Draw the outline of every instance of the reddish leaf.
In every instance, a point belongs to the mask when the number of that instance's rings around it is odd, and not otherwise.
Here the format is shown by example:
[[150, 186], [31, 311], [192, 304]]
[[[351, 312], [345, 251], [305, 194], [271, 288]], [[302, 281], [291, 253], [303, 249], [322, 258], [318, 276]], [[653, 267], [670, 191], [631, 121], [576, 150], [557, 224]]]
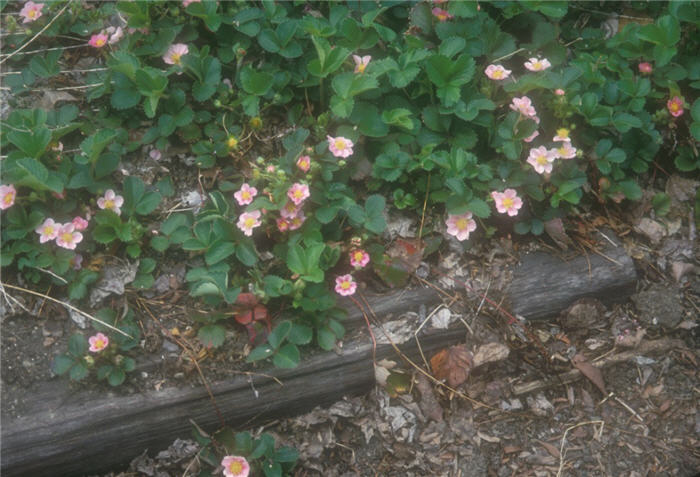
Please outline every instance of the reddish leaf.
[[419, 239], [407, 239], [397, 238], [387, 251], [388, 255], [393, 258], [396, 259], [403, 264], [403, 269], [409, 274], [414, 272], [420, 264], [423, 258], [423, 251], [425, 248], [425, 243]]
[[257, 321], [266, 320], [268, 319], [268, 315], [266, 307], [263, 305], [256, 305], [254, 309], [254, 320]]
[[472, 355], [467, 349], [465, 345], [456, 345], [441, 351], [431, 358], [431, 365], [436, 379], [447, 379], [448, 384], [452, 387], [456, 387], [466, 381], [473, 362]]
[[252, 310], [249, 309], [244, 311], [237, 313], [234, 317], [237, 322], [243, 325], [247, 325], [251, 323], [253, 320], [253, 315]]
[[258, 304], [258, 300], [255, 294], [251, 293], [240, 293], [237, 298], [236, 304], [246, 307], [252, 307]]
[[601, 370], [589, 363], [582, 354], [578, 354], [572, 358], [572, 364], [585, 376], [602, 392], [605, 397], [609, 393], [607, 393]]

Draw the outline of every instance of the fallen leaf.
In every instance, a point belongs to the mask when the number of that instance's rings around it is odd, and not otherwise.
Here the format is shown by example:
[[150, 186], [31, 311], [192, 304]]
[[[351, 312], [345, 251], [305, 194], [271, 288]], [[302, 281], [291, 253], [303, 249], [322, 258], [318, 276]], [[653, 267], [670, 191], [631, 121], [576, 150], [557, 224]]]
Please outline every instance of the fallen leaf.
[[480, 346], [475, 352], [473, 358], [473, 366], [476, 367], [491, 362], [500, 361], [506, 359], [509, 355], [510, 349], [503, 344], [497, 342], [493, 342]]
[[70, 94], [63, 91], [59, 91], [45, 90], [42, 97], [39, 101], [37, 105], [38, 108], [48, 110], [53, 110], [57, 102], [64, 101], [76, 101], [76, 98]]
[[448, 384], [452, 387], [456, 387], [465, 382], [468, 376], [473, 363], [471, 354], [467, 349], [465, 345], [457, 345], [444, 349], [431, 358], [431, 365], [436, 379], [440, 380], [447, 379]]
[[676, 281], [676, 282], [680, 282], [683, 277], [694, 270], [694, 265], [689, 263], [683, 262], [677, 261], [679, 262], [673, 262], [671, 266], [673, 275]]
[[577, 354], [571, 359], [572, 364], [602, 392], [604, 396], [607, 396], [607, 392], [601, 371], [586, 360], [585, 356], [581, 354]]
[[567, 250], [572, 243], [571, 239], [567, 235], [561, 218], [554, 218], [544, 223], [544, 228], [546, 232], [553, 241], [563, 250]]
[[416, 386], [420, 394], [419, 406], [423, 413], [429, 418], [437, 422], [441, 422], [443, 419], [443, 414], [442, 407], [438, 401], [430, 381], [424, 375], [419, 373], [416, 380], [417, 381]]
[[502, 440], [498, 437], [494, 436], [490, 436], [478, 430], [477, 434], [479, 438], [490, 443], [497, 443], [501, 441]]
[[549, 454], [556, 458], [560, 458], [560, 451], [553, 445], [544, 441], [538, 440], [536, 439], [537, 442], [542, 445]]

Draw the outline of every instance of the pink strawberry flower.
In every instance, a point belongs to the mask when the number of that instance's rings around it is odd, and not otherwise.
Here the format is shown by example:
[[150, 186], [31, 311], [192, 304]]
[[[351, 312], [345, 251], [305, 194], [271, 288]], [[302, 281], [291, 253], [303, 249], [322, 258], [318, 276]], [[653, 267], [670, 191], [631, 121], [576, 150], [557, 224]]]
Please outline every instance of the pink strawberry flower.
[[223, 468], [223, 473], [224, 477], [248, 477], [250, 470], [250, 465], [244, 457], [239, 456], [227, 455], [222, 459], [221, 464]]
[[355, 65], [354, 73], [363, 74], [372, 57], [369, 55], [364, 56], [352, 55]]
[[495, 65], [491, 64], [485, 69], [485, 73], [488, 78], [495, 80], [502, 80], [507, 79], [510, 75], [512, 71], [506, 69], [500, 65]]
[[304, 172], [308, 172], [310, 168], [311, 164], [311, 161], [309, 155], [300, 156], [296, 163], [297, 167]]
[[370, 259], [369, 254], [365, 251], [361, 249], [356, 249], [351, 252], [350, 257], [350, 262], [351, 266], [355, 267], [356, 269], [363, 268], [369, 263]]
[[105, 46], [108, 42], [108, 37], [105, 33], [101, 32], [102, 33], [92, 35], [88, 43], [91, 46], [97, 48], [101, 48]]
[[549, 173], [552, 171], [553, 166], [553, 162], [557, 157], [557, 153], [553, 150], [548, 150], [545, 146], [531, 149], [528, 157], [527, 162], [532, 165], [535, 170], [538, 174]]
[[63, 248], [74, 250], [79, 242], [81, 242], [84, 236], [79, 232], [75, 231], [75, 227], [72, 223], [68, 223], [62, 225], [58, 231], [57, 235], [56, 240], [57, 245]]
[[118, 215], [122, 214], [120, 208], [123, 205], [124, 199], [121, 195], [116, 195], [112, 189], [105, 190], [105, 195], [97, 200], [97, 204], [100, 209], [106, 209], [111, 210]]
[[517, 195], [516, 190], [508, 188], [503, 192], [492, 191], [491, 195], [495, 202], [496, 207], [499, 213], [506, 213], [510, 216], [515, 216], [518, 214], [518, 210], [522, 207], [523, 203], [521, 199]]
[[291, 201], [287, 201], [284, 206], [280, 210], [280, 214], [282, 218], [289, 219], [297, 216], [300, 211], [301, 211], [301, 207], [298, 207], [295, 203]]
[[105, 335], [101, 333], [97, 333], [96, 335], [90, 337], [88, 340], [90, 346], [88, 351], [95, 353], [99, 352], [105, 349], [109, 344], [109, 338]]
[[287, 190], [287, 195], [292, 202], [297, 206], [301, 204], [304, 200], [310, 196], [309, 188], [307, 184], [295, 183]]
[[124, 34], [123, 27], [117, 27], [109, 26], [104, 32], [109, 36], [108, 40], [108, 44], [112, 45], [115, 44], [121, 40]]
[[536, 129], [530, 136], [524, 139], [524, 142], [529, 143], [533, 141], [538, 135], [539, 137], [539, 133]]
[[343, 137], [335, 137], [327, 136], [329, 147], [330, 152], [336, 157], [341, 157], [346, 158], [353, 153], [353, 149], [354, 144], [351, 140]]
[[238, 191], [233, 195], [240, 206], [247, 205], [251, 203], [258, 192], [256, 188], [250, 186], [246, 183], [243, 183], [239, 191]]
[[556, 89], [555, 88], [554, 94], [558, 96], [564, 96], [565, 94], [565, 90], [560, 88]]
[[253, 229], [261, 225], [260, 217], [262, 213], [258, 210], [254, 210], [256, 211], [242, 213], [239, 217], [238, 221], [237, 226], [246, 236], [252, 236]]
[[577, 153], [577, 149], [572, 146], [569, 142], [564, 142], [559, 148], [555, 149], [558, 158], [567, 159], [572, 159], [576, 157]]
[[554, 142], [571, 142], [571, 140], [569, 136], [570, 132], [570, 130], [566, 128], [560, 128], [556, 130], [556, 135], [553, 139]]
[[335, 291], [339, 294], [343, 296], [349, 296], [354, 294], [357, 287], [357, 283], [353, 279], [352, 275], [346, 274], [347, 275], [337, 276], [336, 281]]
[[157, 161], [161, 159], [162, 155], [161, 151], [157, 149], [152, 149], [149, 153], [149, 157], [152, 159]]
[[42, 10], [45, 5], [44, 3], [35, 3], [32, 1], [27, 1], [24, 5], [22, 9], [20, 10], [19, 15], [24, 18], [23, 22], [24, 24], [36, 21], [36, 20], [42, 16]]
[[34, 230], [40, 235], [40, 243], [44, 243], [48, 241], [56, 239], [58, 235], [61, 224], [55, 222], [52, 218], [48, 218]]
[[432, 13], [440, 22], [444, 22], [448, 20], [453, 18], [453, 15], [446, 11], [446, 10], [436, 7], [432, 9]]
[[524, 65], [528, 70], [533, 71], [543, 71], [551, 67], [551, 63], [546, 59], [532, 58], [528, 59], [530, 60], [524, 63]]
[[647, 62], [640, 62], [638, 65], [638, 69], [640, 73], [645, 74], [651, 74], [653, 70], [651, 63]]
[[79, 270], [82, 268], [83, 256], [80, 254], [75, 254], [69, 261], [69, 265], [75, 270]]
[[171, 45], [168, 49], [163, 57], [163, 61], [167, 64], [172, 65], [181, 65], [181, 60], [182, 56], [188, 54], [188, 45], [180, 43], [176, 43]]
[[81, 217], [77, 216], [72, 220], [72, 224], [75, 226], [75, 230], [80, 231], [87, 229], [89, 222]]
[[199, 3], [202, 1], [200, 0], [183, 0], [182, 3], [183, 7], [185, 8], [192, 3]]
[[277, 227], [280, 232], [284, 232], [289, 230], [289, 226], [290, 224], [288, 220], [280, 217], [276, 219], [276, 223]]
[[15, 203], [16, 191], [15, 187], [11, 184], [9, 185], [0, 185], [0, 210], [4, 210], [9, 208]]
[[684, 103], [683, 99], [677, 96], [675, 96], [667, 102], [667, 107], [670, 113], [674, 117], [680, 117], [684, 112], [684, 108], [683, 110]]
[[293, 217], [286, 219], [288, 223], [289, 229], [291, 231], [299, 229], [302, 226], [306, 219], [305, 215], [302, 210], [299, 210], [297, 214]]
[[457, 215], [453, 214], [449, 214], [446, 221], [447, 229], [447, 233], [456, 237], [460, 242], [468, 239], [471, 232], [475, 230], [477, 226], [475, 220], [472, 219], [472, 212], [466, 212], [466, 213]]
[[520, 114], [526, 117], [535, 119], [537, 115], [536, 111], [529, 97], [525, 96], [520, 98], [514, 97], [510, 106], [509, 104], [510, 109], [520, 112]]

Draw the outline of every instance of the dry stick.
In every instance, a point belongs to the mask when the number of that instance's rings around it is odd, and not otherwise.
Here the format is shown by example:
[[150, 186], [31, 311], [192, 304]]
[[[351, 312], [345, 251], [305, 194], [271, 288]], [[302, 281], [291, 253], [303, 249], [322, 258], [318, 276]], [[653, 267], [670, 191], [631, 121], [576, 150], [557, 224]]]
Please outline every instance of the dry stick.
[[[597, 362], [591, 363], [599, 369], [607, 365], [626, 361], [634, 358], [640, 354], [645, 354], [672, 348], [683, 348], [683, 341], [676, 339], [665, 338], [660, 340], [650, 341], [643, 341], [636, 349], [607, 357]], [[513, 386], [513, 394], [517, 396], [544, 389], [559, 383], [553, 383], [548, 380], [538, 380], [527, 383]], [[569, 383], [578, 380], [582, 375], [578, 369], [574, 369], [565, 373], [557, 375], [562, 382]]]
[[199, 374], [203, 384], [209, 396], [218, 418], [221, 427], [225, 427], [225, 422], [218, 406], [215, 398], [197, 360], [197, 358], [194, 352], [180, 340], [171, 333], [162, 323], [159, 319], [155, 317], [148, 307], [141, 301], [139, 297], [136, 297], [138, 303], [161, 328], [169, 338], [176, 342], [189, 355]]
[[133, 337], [127, 333], [85, 312], [65, 302], [53, 298], [47, 295], [37, 292], [2, 282], [0, 282], [0, 287], [6, 287], [44, 298], [48, 300], [62, 305], [77, 313], [101, 324], [102, 325], [127, 337], [133, 340]]
[[426, 193], [423, 205], [420, 226], [418, 236], [419, 242], [423, 234], [422, 233], [427, 203], [428, 197], [429, 197], [430, 185], [431, 173], [430, 171], [427, 178]]
[[[63, 70], [59, 71], [59, 74], [79, 73], [83, 73], [99, 71], [105, 71], [109, 68], [95, 68], [93, 69], [83, 69], [67, 70]], [[23, 73], [20, 71], [11, 71], [5, 72], [0, 73], [0, 77], [12, 75], [20, 75]]]
[[64, 12], [70, 4], [69, 1], [54, 17], [49, 23], [32, 37], [29, 41], [24, 44], [19, 48], [10, 54], [0, 61], [0, 65], [1, 65], [15, 55], [21, 51], [34, 41], [37, 38], [57, 20]]
[[566, 437], [569, 431], [582, 426], [592, 424], [600, 424], [600, 430], [598, 433], [598, 438], [602, 437], [603, 429], [605, 425], [605, 422], [601, 420], [594, 421], [588, 421], [579, 423], [566, 429], [562, 438], [560, 449], [560, 463], [557, 474], [557, 477], [560, 477], [563, 469], [565, 455], [564, 450], [564, 446], [566, 441]]
[[[353, 297], [349, 295], [349, 297], [356, 305], [361, 312], [366, 322], [367, 326], [372, 342], [372, 350], [373, 366], [377, 367], [376, 366], [376, 340], [368, 317], [362, 305]], [[365, 303], [369, 309], [371, 309], [367, 301], [360, 291], [359, 295]]]

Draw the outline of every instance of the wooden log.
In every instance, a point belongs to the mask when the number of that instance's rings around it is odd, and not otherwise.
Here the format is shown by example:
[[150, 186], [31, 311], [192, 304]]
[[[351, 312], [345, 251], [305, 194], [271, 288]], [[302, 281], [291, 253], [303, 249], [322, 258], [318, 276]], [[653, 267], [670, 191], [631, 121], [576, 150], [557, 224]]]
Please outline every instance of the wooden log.
[[[126, 464], [145, 449], [153, 450], [165, 447], [177, 436], [190, 435], [191, 429], [190, 418], [206, 430], [214, 431], [220, 424], [205, 388], [185, 389], [171, 388], [128, 396], [69, 395], [65, 381], [56, 379], [45, 391], [27, 397], [29, 413], [16, 421], [2, 422], [2, 476], [53, 476], [105, 472]], [[265, 370], [280, 380], [283, 385], [263, 376], [232, 376], [231, 381], [212, 384], [211, 388], [227, 426], [250, 426], [266, 420], [305, 412], [316, 406], [330, 404], [345, 396], [367, 393], [374, 385], [371, 342], [365, 331], [360, 328], [353, 339], [346, 342], [342, 355], [331, 353], [318, 353], [292, 370]], [[402, 292], [388, 296], [385, 304], [378, 296], [369, 300], [375, 311], [394, 318], [407, 311], [413, 311], [419, 302], [433, 307], [440, 300], [435, 292], [422, 290], [417, 293]], [[420, 337], [420, 345], [426, 353], [464, 340], [465, 328], [461, 327], [445, 330], [429, 330]], [[377, 359], [393, 356], [394, 352], [390, 345], [378, 345], [376, 352]], [[420, 354], [414, 339], [400, 348], [415, 359]], [[364, 321], [359, 309], [352, 320]]]
[[611, 244], [608, 240], [602, 239], [598, 246], [599, 252], [589, 250], [572, 258], [557, 257], [543, 252], [537, 252], [523, 256], [520, 264], [514, 271], [513, 280], [507, 292], [507, 299], [514, 315], [520, 315], [530, 320], [543, 319], [552, 317], [568, 307], [578, 299], [588, 297], [596, 298], [607, 304], [626, 300], [635, 291], [637, 277], [633, 261], [613, 234], [606, 231], [605, 236], [616, 244]]

